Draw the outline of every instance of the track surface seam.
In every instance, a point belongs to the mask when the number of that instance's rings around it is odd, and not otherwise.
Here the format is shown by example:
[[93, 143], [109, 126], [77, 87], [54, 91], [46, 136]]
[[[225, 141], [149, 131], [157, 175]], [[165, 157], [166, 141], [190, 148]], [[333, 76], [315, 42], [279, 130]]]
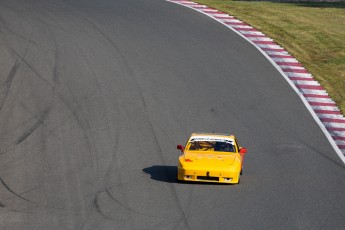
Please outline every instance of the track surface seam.
[[230, 15], [202, 4], [196, 3], [191, 1], [179, 0], [168, 0], [166, 1], [181, 5], [197, 11], [214, 19], [238, 34], [254, 46], [265, 56], [287, 81], [299, 96], [319, 126], [340, 158], [345, 164], [345, 118], [336, 104], [329, 96], [325, 89], [319, 84], [302, 64], [290, 54], [286, 50], [264, 34], [248, 24], [241, 21]]

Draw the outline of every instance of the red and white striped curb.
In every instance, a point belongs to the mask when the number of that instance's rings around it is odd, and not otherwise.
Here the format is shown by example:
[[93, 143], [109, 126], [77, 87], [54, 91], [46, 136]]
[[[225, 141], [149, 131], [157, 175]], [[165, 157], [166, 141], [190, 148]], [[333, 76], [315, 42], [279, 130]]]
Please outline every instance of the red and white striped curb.
[[237, 19], [233, 16], [227, 14], [220, 11], [201, 4], [190, 1], [180, 0], [166, 0], [169, 2], [175, 3], [193, 9], [210, 17], [232, 30], [238, 34], [256, 47], [278, 70], [300, 97], [320, 127], [343, 162], [345, 163], [345, 119], [334, 101], [330, 98], [325, 90], [299, 62], [282, 47], [261, 32], [249, 25]]

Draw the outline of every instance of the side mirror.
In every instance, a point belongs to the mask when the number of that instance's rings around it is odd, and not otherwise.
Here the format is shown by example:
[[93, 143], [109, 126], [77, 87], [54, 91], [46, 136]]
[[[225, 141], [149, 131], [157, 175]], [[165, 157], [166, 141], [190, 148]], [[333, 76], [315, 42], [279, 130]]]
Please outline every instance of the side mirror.
[[184, 146], [182, 145], [177, 145], [177, 149], [178, 149], [182, 151], [184, 151]]
[[240, 148], [239, 154], [240, 153], [242, 155], [246, 153], [247, 151], [247, 149], [245, 148]]

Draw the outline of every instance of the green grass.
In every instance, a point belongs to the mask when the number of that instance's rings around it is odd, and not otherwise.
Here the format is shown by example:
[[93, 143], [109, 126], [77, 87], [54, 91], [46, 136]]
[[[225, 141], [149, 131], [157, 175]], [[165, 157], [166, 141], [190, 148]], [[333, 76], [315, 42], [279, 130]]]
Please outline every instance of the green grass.
[[232, 1], [234, 0], [194, 0], [197, 2], [216, 8], [237, 18], [251, 25], [264, 33], [273, 39], [301, 62], [304, 66], [327, 91], [337, 104], [344, 115], [345, 111], [345, 3], [284, 3], [262, 2]]

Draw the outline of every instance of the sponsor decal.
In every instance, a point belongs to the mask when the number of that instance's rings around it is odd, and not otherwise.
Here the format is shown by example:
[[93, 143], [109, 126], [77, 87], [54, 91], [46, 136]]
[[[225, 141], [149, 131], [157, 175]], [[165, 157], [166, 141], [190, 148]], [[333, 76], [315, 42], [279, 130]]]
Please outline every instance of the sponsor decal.
[[196, 136], [198, 137], [192, 137], [190, 140], [190, 142], [198, 142], [202, 141], [215, 142], [223, 142], [233, 144], [234, 142], [234, 140], [233, 139], [218, 137], [201, 136]]

